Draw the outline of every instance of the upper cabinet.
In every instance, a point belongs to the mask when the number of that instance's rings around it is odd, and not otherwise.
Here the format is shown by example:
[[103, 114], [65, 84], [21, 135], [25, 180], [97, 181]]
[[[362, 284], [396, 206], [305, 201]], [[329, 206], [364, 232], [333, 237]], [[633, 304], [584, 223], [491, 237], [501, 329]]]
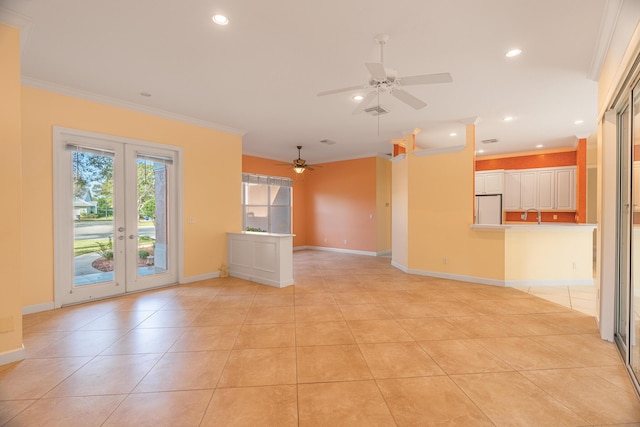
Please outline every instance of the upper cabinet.
[[492, 170], [490, 171], [486, 171], [476, 172], [475, 177], [475, 194], [502, 194], [504, 191], [504, 171], [500, 170]]
[[[571, 211], [576, 209], [576, 195], [575, 166], [568, 167], [545, 168], [499, 171], [485, 171], [476, 173], [476, 194], [504, 193], [503, 201], [505, 211], [519, 211], [534, 208], [542, 210], [562, 210]], [[487, 176], [499, 175], [501, 191], [489, 191]], [[493, 179], [497, 181], [498, 177]]]

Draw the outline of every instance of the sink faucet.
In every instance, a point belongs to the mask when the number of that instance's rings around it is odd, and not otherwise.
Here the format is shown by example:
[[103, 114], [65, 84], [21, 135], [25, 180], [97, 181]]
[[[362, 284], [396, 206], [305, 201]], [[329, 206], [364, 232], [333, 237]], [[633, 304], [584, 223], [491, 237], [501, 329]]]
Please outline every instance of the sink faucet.
[[533, 208], [529, 208], [521, 215], [521, 219], [526, 221], [528, 212], [531, 211], [535, 211], [537, 214], [537, 220], [538, 224], [541, 224], [541, 214], [539, 209]]

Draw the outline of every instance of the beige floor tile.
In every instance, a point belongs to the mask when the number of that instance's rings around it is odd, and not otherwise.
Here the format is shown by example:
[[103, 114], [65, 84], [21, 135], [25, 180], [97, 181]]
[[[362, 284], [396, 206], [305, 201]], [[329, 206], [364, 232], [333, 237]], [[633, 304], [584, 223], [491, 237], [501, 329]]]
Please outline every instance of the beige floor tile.
[[490, 426], [494, 425], [462, 391], [447, 377], [425, 377], [421, 378], [410, 378], [378, 380], [377, 382], [398, 426], [430, 426], [434, 425], [463, 426]]
[[205, 310], [201, 312], [199, 316], [192, 322], [191, 327], [227, 325], [241, 325], [244, 321], [249, 310], [249, 307], [226, 307], [222, 305], [218, 307], [212, 307], [208, 306]]
[[625, 423], [640, 422], [640, 402], [635, 394], [624, 391], [597, 375], [584, 369], [562, 369], [558, 370], [529, 371], [521, 373], [528, 379], [564, 405], [578, 414], [590, 424]]
[[421, 376], [444, 375], [444, 373], [432, 358], [415, 342], [406, 342], [402, 343], [385, 343], [359, 344], [362, 353], [375, 379], [386, 378], [395, 378]]
[[548, 313], [535, 315], [546, 322], [550, 322], [564, 329], [567, 333], [588, 334], [599, 333], [597, 325], [594, 317], [580, 313], [574, 312], [570, 312], [566, 313]]
[[[42, 350], [52, 345], [53, 345], [64, 337], [73, 332], [65, 331], [55, 331], [51, 332], [23, 332], [23, 343], [25, 351], [25, 358], [31, 358]], [[0, 366], [0, 370], [2, 370], [2, 366]]]
[[232, 296], [230, 295], [239, 296], [243, 296], [247, 297], [250, 296], [254, 296], [257, 292], [258, 288], [258, 284], [244, 284], [246, 285], [234, 286], [226, 287], [222, 288], [218, 295], [221, 296]]
[[130, 354], [149, 353], [164, 353], [171, 347], [184, 332], [185, 328], [143, 328], [132, 330], [110, 346], [100, 354], [105, 355]]
[[170, 352], [193, 351], [230, 350], [234, 347], [235, 342], [242, 325], [238, 324], [236, 325], [226, 325], [195, 327], [191, 327], [184, 332], [172, 346], [169, 350]]
[[205, 310], [213, 309], [228, 308], [249, 308], [252, 304], [255, 296], [235, 295], [218, 295], [210, 301], [208, 305], [205, 308]]
[[587, 425], [586, 421], [517, 372], [509, 372], [505, 373], [492, 373], [452, 376], [451, 378], [494, 424], [508, 426], [572, 426]]
[[420, 319], [398, 319], [397, 321], [402, 328], [410, 334], [413, 339], [417, 341], [430, 340], [458, 339], [467, 338], [467, 336], [462, 329], [453, 325], [443, 318], [424, 318]]
[[70, 376], [84, 365], [91, 360], [89, 357], [73, 357], [69, 358], [35, 359], [29, 359], [14, 363], [0, 371], [0, 400], [36, 399], [41, 397], [50, 390], [66, 378]]
[[250, 387], [219, 389], [215, 391], [201, 425], [203, 427], [227, 427], [231, 426], [242, 427], [298, 427], [297, 394], [297, 388], [293, 385], [281, 385], [278, 386]]
[[354, 381], [350, 382], [341, 382], [306, 384], [299, 384], [298, 390], [299, 424], [302, 427], [316, 426], [320, 427], [329, 426], [357, 427], [366, 426], [376, 427], [381, 426], [396, 426], [394, 420], [379, 390], [374, 381]]
[[[530, 337], [530, 339], [550, 349], [556, 353], [566, 358], [575, 362], [580, 366], [588, 367], [599, 366], [610, 366], [620, 364], [620, 357], [615, 344], [602, 340], [599, 335], [593, 334], [581, 334], [579, 335], [562, 335]], [[589, 351], [584, 351], [585, 348], [589, 348]]]
[[397, 289], [398, 285], [393, 285], [389, 287], [389, 290], [369, 289], [369, 293], [375, 298], [377, 302], [384, 305], [389, 304], [410, 304], [415, 302], [415, 298], [411, 295], [405, 291]]
[[96, 331], [75, 331], [67, 334], [63, 337], [47, 346], [42, 348], [30, 356], [38, 358], [59, 357], [86, 356], [95, 356], [103, 351], [123, 336], [126, 332], [119, 330], [98, 330]]
[[230, 355], [222, 374], [218, 386], [222, 388], [252, 386], [291, 384], [296, 384], [296, 350], [292, 347], [287, 348], [277, 348], [255, 349], [233, 350]]
[[299, 293], [295, 294], [295, 306], [310, 306], [329, 305], [336, 304], [335, 300], [332, 293], [316, 292], [318, 293]]
[[567, 330], [563, 325], [557, 324], [547, 321], [539, 315], [535, 314], [527, 314], [523, 315], [506, 315], [492, 316], [495, 320], [519, 332], [520, 334], [528, 336], [545, 335], [553, 335], [566, 334]]
[[527, 337], [509, 337], [507, 338], [487, 338], [475, 339], [479, 344], [515, 369], [520, 370], [546, 369], [575, 367], [582, 366], [576, 360], [569, 359], [538, 343]]
[[19, 414], [36, 401], [34, 400], [14, 400], [10, 401], [0, 401], [0, 425], [5, 426], [8, 422]]
[[41, 399], [37, 401], [5, 426], [9, 427], [13, 426], [46, 427], [78, 427], [101, 426], [108, 417], [124, 399], [126, 395], [110, 395], [108, 396], [93, 396]]
[[364, 288], [363, 290], [355, 292], [356, 291], [342, 292], [334, 292], [334, 298], [337, 304], [343, 305], [362, 304], [373, 304], [377, 302], [374, 297], [369, 294]]
[[345, 320], [362, 320], [385, 319], [390, 319], [391, 317], [381, 305], [377, 304], [352, 304], [348, 305], [339, 305], [339, 307]]
[[413, 303], [412, 304], [400, 303], [386, 303], [382, 305], [386, 311], [394, 318], [399, 319], [422, 318], [438, 317], [442, 315], [438, 310], [434, 308], [432, 304], [426, 303], [417, 304]]
[[176, 296], [164, 305], [158, 309], [161, 310], [170, 310], [174, 311], [187, 310], [201, 310], [205, 308], [214, 298], [206, 298], [198, 296]]
[[171, 391], [183, 390], [210, 389], [215, 388], [229, 356], [230, 351], [210, 351], [206, 352], [166, 353], [137, 386], [133, 392], [142, 392]]
[[348, 325], [345, 321], [334, 321], [332, 322], [297, 322], [295, 327], [296, 329], [296, 346], [303, 346], [336, 345], [341, 344], [355, 344], [355, 340], [352, 335]]
[[259, 284], [256, 295], [256, 299], [257, 298], [262, 295], [290, 295], [292, 296], [295, 292], [295, 286], [289, 286], [282, 288], [272, 287], [274, 286], [263, 285]]
[[630, 377], [626, 369], [621, 363], [615, 366], [609, 366], [590, 368], [584, 368], [591, 374], [597, 375], [626, 392], [631, 394], [635, 393]]
[[196, 391], [182, 391], [134, 394], [130, 394], [111, 416], [107, 420], [103, 426], [132, 426], [141, 427], [172, 426], [198, 426], [201, 420], [214, 390], [198, 390]]
[[346, 381], [371, 379], [372, 377], [370, 370], [357, 345], [334, 345], [330, 346], [297, 347], [297, 373], [298, 383], [305, 383], [339, 381]]
[[147, 309], [142, 311], [113, 311], [107, 313], [95, 320], [80, 328], [80, 330], [110, 330], [114, 329], [127, 331], [134, 328], [155, 312]]
[[296, 322], [309, 322], [314, 321], [319, 322], [343, 320], [342, 312], [336, 304], [328, 304], [326, 305], [301, 305], [303, 306], [296, 305], [295, 310]]
[[151, 315], [137, 326], [137, 328], [187, 328], [199, 315], [203, 309], [192, 309], [188, 310], [160, 310]]
[[471, 338], [500, 337], [521, 336], [524, 332], [515, 326], [509, 325], [501, 321], [499, 316], [474, 316], [470, 317], [447, 317], [446, 320], [457, 328], [463, 330], [466, 335]]
[[458, 374], [509, 371], [514, 370], [510, 366], [480, 345], [473, 340], [469, 339], [464, 339], [460, 340], [423, 341], [419, 344], [448, 375]]
[[347, 322], [357, 343], [391, 342], [400, 342], [413, 341], [410, 335], [394, 320], [355, 320]]
[[138, 354], [132, 355], [98, 356], [89, 362], [50, 391], [46, 396], [47, 398], [114, 394], [124, 394], [129, 393], [157, 362], [161, 355], [157, 354]]
[[240, 330], [234, 348], [238, 349], [259, 348], [288, 347], [295, 347], [295, 324], [291, 323], [289, 324], [275, 324], [253, 325], [243, 325]]
[[253, 299], [252, 307], [273, 307], [294, 306], [294, 293], [284, 294], [264, 294], [260, 293]]
[[252, 307], [249, 311], [245, 320], [245, 324], [260, 324], [283, 323], [291, 323], [295, 322], [295, 314], [293, 306], [281, 306], [279, 307]]

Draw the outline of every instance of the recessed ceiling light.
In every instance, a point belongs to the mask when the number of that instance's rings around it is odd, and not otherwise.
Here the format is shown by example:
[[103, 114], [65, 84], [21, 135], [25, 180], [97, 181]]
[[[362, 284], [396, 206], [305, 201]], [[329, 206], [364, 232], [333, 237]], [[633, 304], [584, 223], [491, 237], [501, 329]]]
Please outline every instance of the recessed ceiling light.
[[353, 100], [358, 101], [362, 101], [364, 98], [364, 96], [360, 95], [355, 95], [354, 97], [353, 95]]
[[536, 148], [543, 148], [543, 145], [542, 144], [538, 144], [537, 146], [536, 144]]
[[522, 52], [522, 50], [520, 49], [514, 48], [516, 49], [512, 49], [506, 52], [505, 56], [510, 58], [513, 57], [520, 55]]
[[507, 121], [512, 121], [513, 119], [513, 117], [511, 116], [505, 116], [503, 120], [509, 122]]
[[574, 123], [574, 124], [578, 125], [584, 123], [584, 120], [578, 119], [579, 120], [575, 120]]
[[212, 17], [213, 22], [219, 25], [227, 25], [229, 22], [228, 18], [226, 16], [218, 14], [217, 14]]
[[477, 149], [477, 153], [484, 153], [484, 150], [482, 149], [478, 150]]
[[453, 132], [448, 135], [452, 137], [458, 136], [457, 135], [457, 133]]
[[147, 92], [140, 92], [140, 95], [146, 97], [151, 97], [151, 94]]

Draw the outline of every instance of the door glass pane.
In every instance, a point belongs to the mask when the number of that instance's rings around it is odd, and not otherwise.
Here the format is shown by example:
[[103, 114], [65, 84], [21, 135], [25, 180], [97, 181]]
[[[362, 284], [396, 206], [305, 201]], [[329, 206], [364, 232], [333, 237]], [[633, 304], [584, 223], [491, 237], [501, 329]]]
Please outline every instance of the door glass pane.
[[74, 286], [84, 286], [99, 283], [114, 281], [114, 268], [117, 261], [113, 248], [114, 224], [113, 156], [108, 153], [87, 152], [79, 150], [72, 152], [73, 184], [74, 255]]
[[138, 238], [137, 257], [137, 275], [142, 276], [163, 273], [169, 269], [168, 260], [168, 220], [167, 216], [168, 208], [167, 164], [161, 160], [155, 161], [146, 157], [137, 159], [137, 205], [138, 221], [137, 234]]

